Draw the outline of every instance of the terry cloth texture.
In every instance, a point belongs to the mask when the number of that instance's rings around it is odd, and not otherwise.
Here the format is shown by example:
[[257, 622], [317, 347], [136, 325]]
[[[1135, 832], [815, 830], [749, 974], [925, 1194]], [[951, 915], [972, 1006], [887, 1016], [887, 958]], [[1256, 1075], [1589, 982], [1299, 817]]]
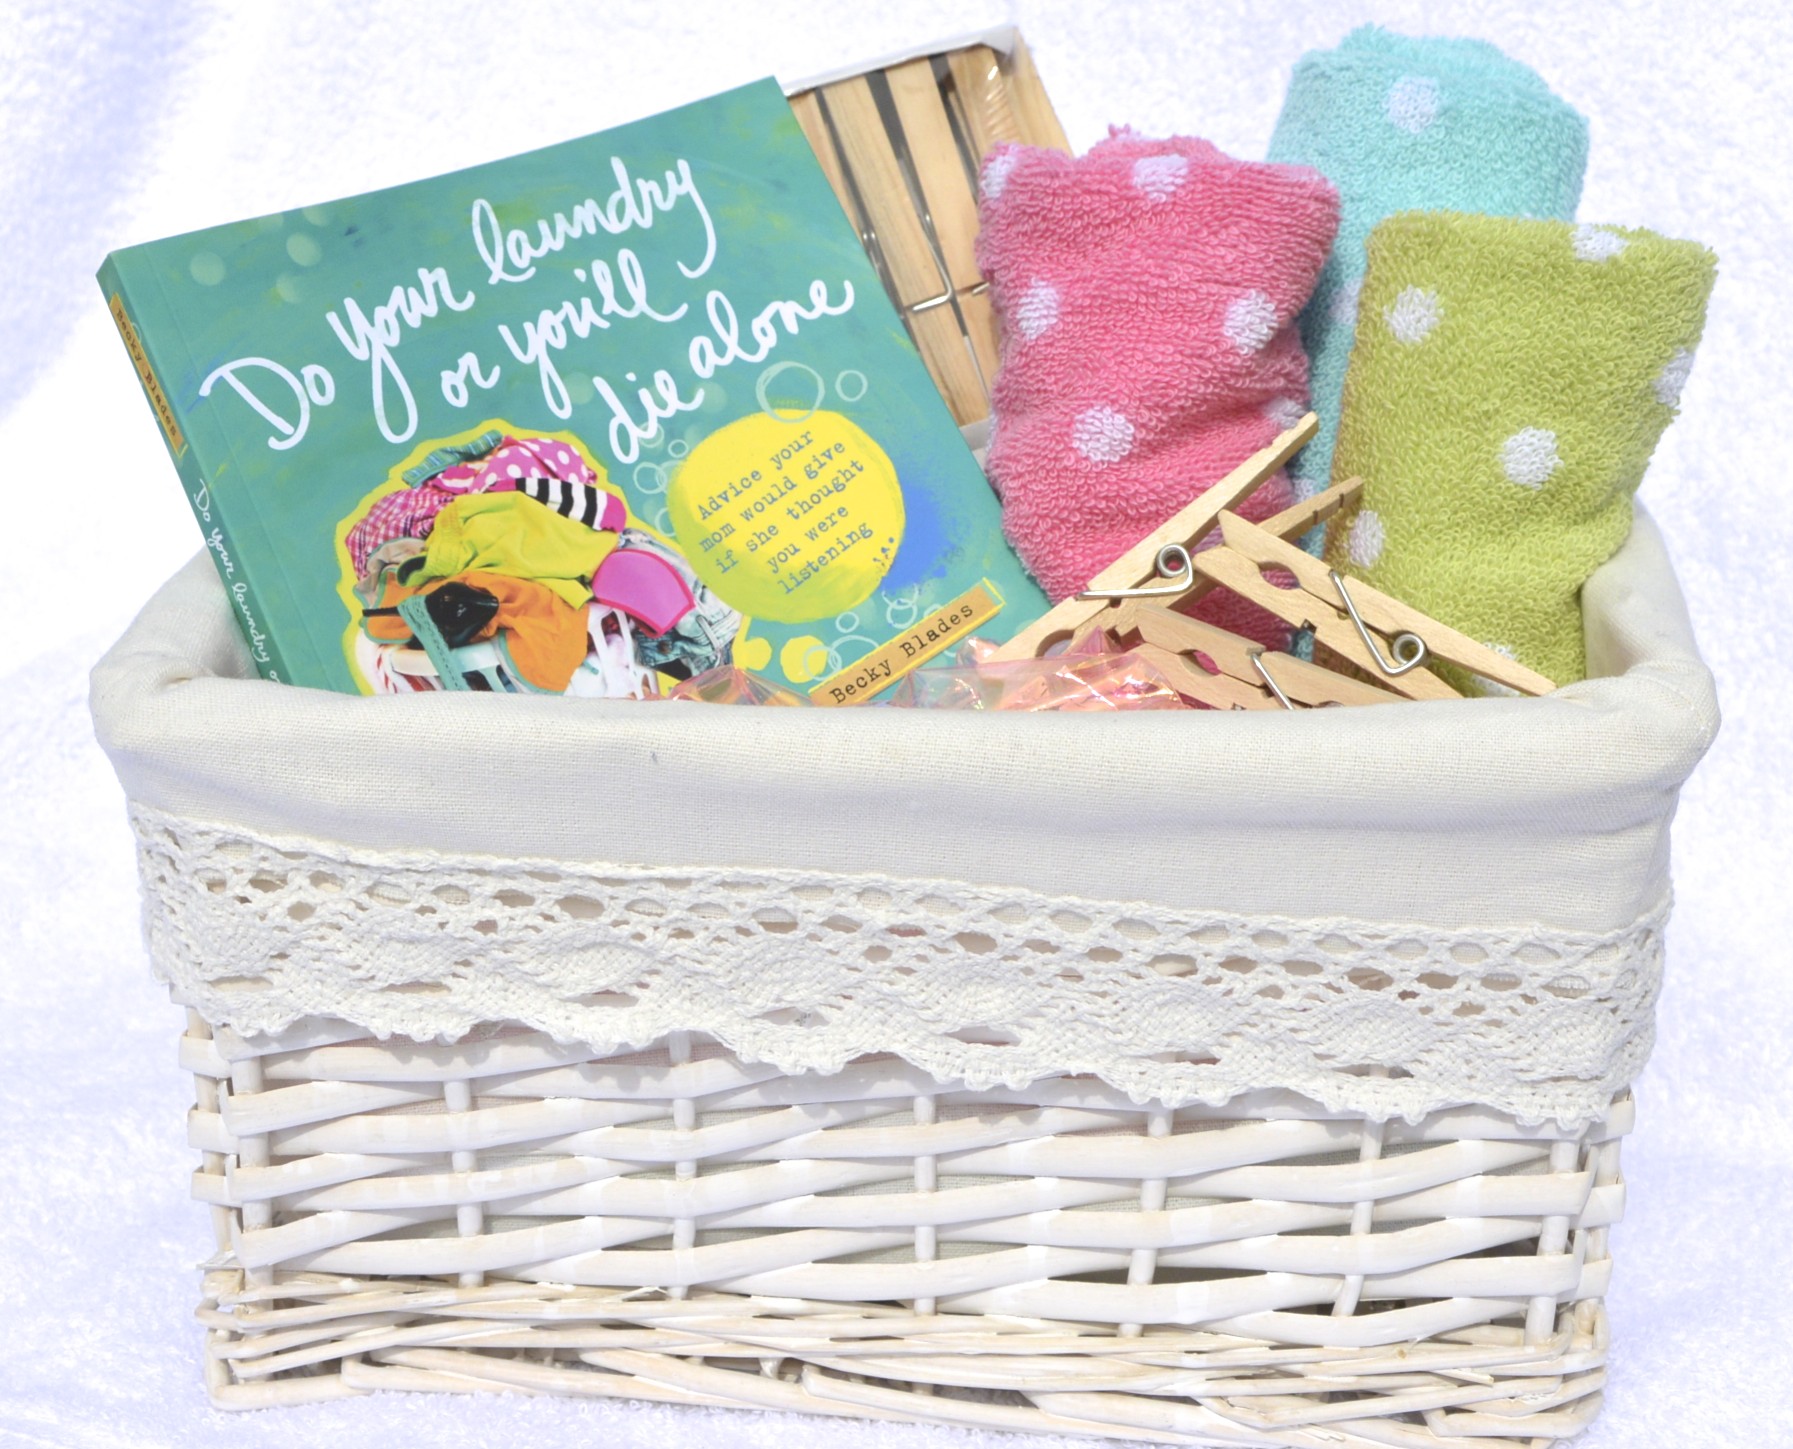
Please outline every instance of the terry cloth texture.
[[1332, 468], [1342, 389], [1355, 333], [1366, 237], [1382, 219], [1404, 210], [1451, 210], [1502, 216], [1571, 220], [1579, 198], [1588, 151], [1588, 124], [1579, 113], [1552, 93], [1537, 74], [1485, 42], [1440, 38], [1410, 38], [1367, 25], [1349, 34], [1336, 50], [1308, 52], [1297, 64], [1268, 150], [1271, 161], [1315, 166], [1339, 188], [1341, 216], [1337, 242], [1298, 324], [1312, 367], [1312, 396], [1321, 431], [1290, 466], [1298, 496], [1306, 496], [1347, 475]]
[[[1079, 160], [1052, 150], [1000, 146], [985, 161], [978, 251], [1002, 324], [1002, 365], [993, 390], [994, 430], [986, 464], [1003, 501], [1005, 530], [1054, 602], [1074, 593], [1106, 565], [1304, 414], [1308, 366], [1292, 319], [1310, 294], [1337, 227], [1337, 198], [1330, 184], [1310, 169], [1234, 160], [1203, 140], [1151, 140], [1118, 129]], [[1202, 615], [1280, 647], [1287, 629], [1255, 607], [1218, 592], [1203, 600]], [[1262, 518], [1290, 503], [1289, 484], [1279, 474], [1244, 507], [1248, 517]]]
[[1584, 581], [1623, 544], [1632, 525], [1632, 498], [1660, 434], [1672, 419], [1701, 333], [1717, 263], [1705, 247], [1644, 231], [1417, 211], [1391, 218], [1370, 235], [1358, 339], [1346, 384], [1335, 466], [1366, 481], [1359, 505], [1330, 526], [1327, 552], [1338, 566], [1564, 684], [1585, 677], [1586, 666], [1579, 594]]

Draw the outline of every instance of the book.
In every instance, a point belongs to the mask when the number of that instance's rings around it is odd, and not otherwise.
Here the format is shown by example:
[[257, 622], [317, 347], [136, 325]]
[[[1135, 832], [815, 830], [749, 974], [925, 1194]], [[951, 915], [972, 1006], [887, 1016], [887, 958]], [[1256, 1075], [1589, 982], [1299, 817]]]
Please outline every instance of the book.
[[765, 80], [595, 135], [420, 182], [118, 250], [98, 277], [262, 676], [347, 692], [398, 693], [444, 689], [645, 697], [718, 664], [745, 667], [830, 705], [864, 702], [971, 634], [1004, 641], [1048, 607], [1002, 536], [998, 503], [910, 342], [775, 81]]

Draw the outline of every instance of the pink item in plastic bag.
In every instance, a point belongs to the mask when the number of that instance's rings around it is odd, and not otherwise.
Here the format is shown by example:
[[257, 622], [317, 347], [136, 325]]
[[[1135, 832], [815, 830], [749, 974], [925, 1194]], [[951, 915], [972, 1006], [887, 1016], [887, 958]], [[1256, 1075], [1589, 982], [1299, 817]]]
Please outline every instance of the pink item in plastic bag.
[[699, 673], [681, 682], [665, 697], [672, 700], [694, 701], [717, 704], [745, 704], [783, 706], [810, 706], [810, 701], [800, 694], [785, 688], [764, 677], [734, 665], [724, 665]]
[[[1054, 602], [1078, 591], [1093, 575], [1303, 415], [1307, 397], [1307, 361], [1294, 325], [1330, 249], [1339, 218], [1336, 192], [1322, 175], [1307, 168], [1234, 160], [1203, 140], [1151, 140], [1118, 129], [1079, 160], [1051, 150], [999, 145], [984, 162], [978, 255], [1002, 323], [1002, 364], [993, 391], [994, 428], [986, 465], [1003, 501], [1005, 531]], [[1235, 596], [1216, 590], [1193, 612], [1277, 648], [1287, 643], [1287, 626]], [[1240, 509], [1248, 518], [1263, 519], [1293, 500], [1287, 479], [1279, 473]]]
[[915, 670], [900, 681], [889, 702], [895, 707], [1013, 711], [1089, 711], [1179, 709], [1190, 707], [1155, 664], [1134, 652], [1117, 652], [1100, 630], [1090, 629], [1059, 654], [1045, 658], [993, 661], [987, 657], [997, 646], [975, 638], [960, 646], [952, 664]]

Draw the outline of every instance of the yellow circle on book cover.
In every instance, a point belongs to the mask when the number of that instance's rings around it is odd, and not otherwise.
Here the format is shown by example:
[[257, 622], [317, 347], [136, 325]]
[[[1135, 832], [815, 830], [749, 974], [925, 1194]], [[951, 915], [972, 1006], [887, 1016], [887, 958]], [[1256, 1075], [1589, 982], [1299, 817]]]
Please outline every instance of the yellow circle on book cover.
[[715, 594], [745, 615], [792, 624], [828, 618], [864, 603], [885, 580], [905, 528], [904, 502], [896, 468], [879, 444], [852, 420], [835, 411], [782, 409], [754, 412], [716, 430], [690, 451], [667, 489], [667, 508], [672, 528], [689, 563]]

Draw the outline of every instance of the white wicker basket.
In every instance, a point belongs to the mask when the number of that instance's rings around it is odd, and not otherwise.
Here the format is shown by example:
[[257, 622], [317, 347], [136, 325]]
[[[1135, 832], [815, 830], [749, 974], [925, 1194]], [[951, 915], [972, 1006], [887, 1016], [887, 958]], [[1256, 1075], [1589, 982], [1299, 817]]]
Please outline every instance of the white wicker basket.
[[206, 1373], [216, 1403], [249, 1408], [390, 1387], [607, 1395], [1189, 1443], [1310, 1446], [1535, 1445], [1577, 1433], [1599, 1409], [1609, 1233], [1623, 1202], [1617, 1157], [1660, 977], [1669, 817], [1717, 717], [1655, 529], [1646, 521], [1585, 593], [1595, 679], [1551, 697], [1270, 717], [988, 718], [472, 699], [352, 700], [252, 682], [204, 560], [168, 586], [94, 675], [97, 726], [133, 802], [152, 961], [190, 1013], [182, 1057], [197, 1079], [195, 1196], [213, 1205], [220, 1249], [205, 1275]]

